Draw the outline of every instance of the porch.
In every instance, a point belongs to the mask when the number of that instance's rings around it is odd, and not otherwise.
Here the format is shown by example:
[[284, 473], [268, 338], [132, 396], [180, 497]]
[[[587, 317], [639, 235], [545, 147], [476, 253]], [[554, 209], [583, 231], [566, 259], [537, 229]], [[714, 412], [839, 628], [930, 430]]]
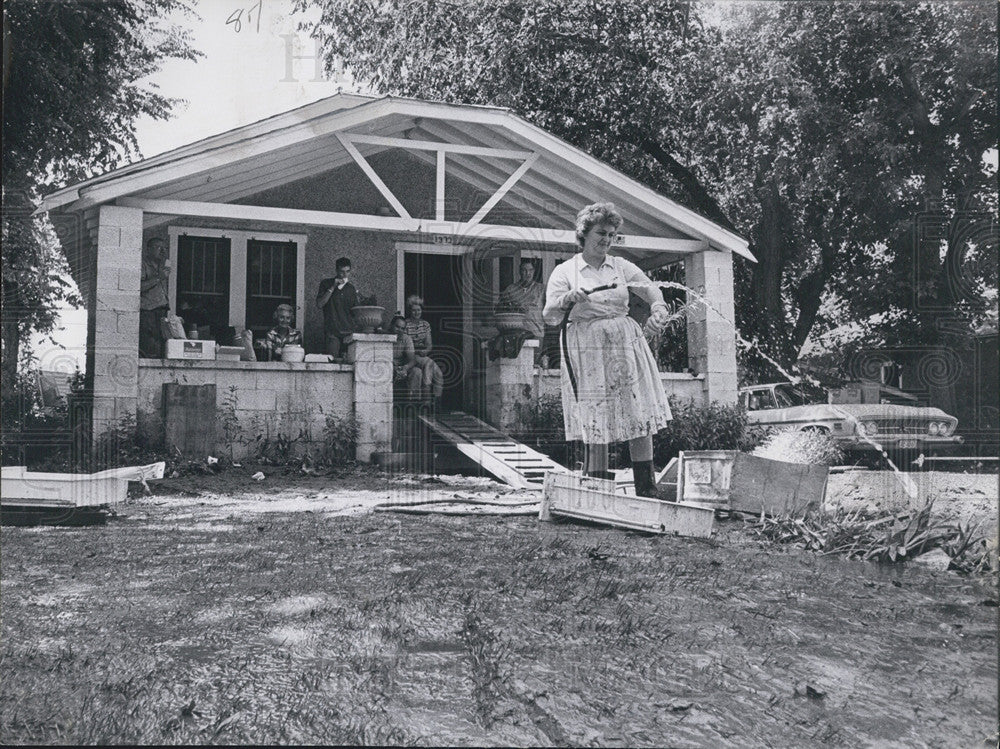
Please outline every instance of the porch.
[[[169, 305], [180, 316], [197, 316], [218, 338], [245, 327], [259, 337], [271, 326], [270, 314], [279, 303], [291, 305], [308, 354], [323, 352], [323, 321], [315, 300], [319, 281], [333, 275], [336, 258], [349, 257], [358, 291], [384, 307], [386, 324], [410, 292], [422, 295], [434, 338], [434, 356], [445, 376], [444, 408], [467, 411], [506, 429], [513, 402], [533, 402], [558, 388], [558, 369], [541, 369], [522, 357], [490, 361], [482, 345], [497, 332], [491, 325], [494, 306], [523, 258], [534, 260], [538, 280], [544, 284], [555, 265], [576, 253], [573, 218], [581, 206], [599, 199], [617, 203], [627, 223], [614, 251], [648, 270], [681, 264], [686, 285], [712, 301], [686, 314], [687, 371], [663, 373], [668, 392], [688, 400], [736, 402], [736, 376], [732, 276], [733, 252], [750, 257], [743, 240], [503, 109], [340, 95], [115, 171], [48, 196], [41, 209], [79, 218], [60, 238], [89, 308], [87, 388], [93, 393], [95, 436], [126, 414], [142, 413], [147, 424], [162, 418], [162, 390], [165, 383], [215, 384], [217, 410], [234, 387], [237, 412], [313, 438], [326, 416], [354, 414], [364, 433], [357, 452], [361, 461], [391, 443], [391, 338], [358, 341], [347, 364], [305, 363], [194, 362], [140, 359], [137, 350], [142, 249], [152, 237], [163, 239], [170, 249]], [[384, 368], [386, 381], [362, 377], [356, 365], [361, 356], [375, 368]]]

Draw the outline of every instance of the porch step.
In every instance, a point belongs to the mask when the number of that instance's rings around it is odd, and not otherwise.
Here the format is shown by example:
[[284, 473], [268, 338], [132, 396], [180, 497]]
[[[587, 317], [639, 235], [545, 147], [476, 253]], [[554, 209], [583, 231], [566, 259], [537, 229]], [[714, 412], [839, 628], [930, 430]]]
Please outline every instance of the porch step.
[[457, 449], [499, 479], [518, 489], [542, 491], [546, 473], [550, 471], [568, 473], [567, 469], [547, 456], [516, 441], [497, 429], [475, 417], [461, 412], [451, 412], [433, 416], [421, 415], [420, 419], [432, 430], [455, 445]]

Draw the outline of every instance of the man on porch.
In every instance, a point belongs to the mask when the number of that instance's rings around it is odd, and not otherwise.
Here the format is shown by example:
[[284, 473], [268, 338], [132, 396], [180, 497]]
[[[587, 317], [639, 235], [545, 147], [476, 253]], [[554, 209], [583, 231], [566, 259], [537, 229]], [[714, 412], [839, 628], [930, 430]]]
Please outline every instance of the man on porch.
[[348, 258], [342, 257], [336, 261], [336, 277], [321, 280], [316, 304], [322, 308], [324, 318], [325, 352], [336, 359], [341, 358], [341, 350], [344, 344], [344, 338], [355, 331], [350, 310], [358, 304], [357, 291], [349, 279], [352, 264]]
[[162, 238], [154, 237], [147, 242], [147, 249], [142, 258], [141, 269], [139, 345], [139, 356], [143, 358], [159, 359], [164, 357], [163, 346], [164, 337], [161, 328], [161, 321], [169, 311], [167, 287], [169, 272], [169, 262], [166, 243]]

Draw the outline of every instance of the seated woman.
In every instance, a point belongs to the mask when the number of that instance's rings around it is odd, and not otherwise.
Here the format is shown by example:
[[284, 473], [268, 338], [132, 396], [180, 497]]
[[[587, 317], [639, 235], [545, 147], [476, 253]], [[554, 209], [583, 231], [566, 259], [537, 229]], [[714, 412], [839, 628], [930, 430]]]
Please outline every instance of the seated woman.
[[406, 319], [401, 315], [397, 315], [392, 319], [390, 328], [396, 335], [396, 340], [393, 345], [393, 370], [395, 383], [406, 383], [408, 397], [415, 401], [421, 399], [423, 374], [422, 370], [417, 367], [412, 339], [406, 332]]
[[406, 331], [412, 340], [414, 346], [416, 366], [422, 373], [422, 400], [429, 400], [433, 397], [436, 402], [440, 399], [443, 391], [443, 374], [440, 368], [429, 355], [433, 347], [430, 324], [422, 318], [423, 299], [418, 294], [413, 294], [407, 297], [407, 303], [408, 315], [405, 321]]
[[281, 304], [275, 310], [273, 316], [276, 323], [275, 327], [268, 331], [263, 342], [263, 348], [265, 353], [264, 360], [269, 361], [280, 361], [285, 347], [292, 345], [302, 346], [302, 336], [300, 331], [291, 327], [294, 317], [294, 311], [290, 304]]

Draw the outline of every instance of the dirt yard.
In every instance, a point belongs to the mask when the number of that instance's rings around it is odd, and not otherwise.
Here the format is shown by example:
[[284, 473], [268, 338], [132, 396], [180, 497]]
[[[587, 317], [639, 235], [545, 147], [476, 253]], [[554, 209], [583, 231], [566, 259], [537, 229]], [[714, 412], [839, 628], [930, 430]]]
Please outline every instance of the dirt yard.
[[[305, 478], [269, 471], [263, 483], [242, 474], [165, 480], [153, 496], [133, 498], [108, 525], [88, 528], [3, 528], [0, 546], [0, 742], [10, 743], [272, 743], [742, 747], [805, 746], [964, 747], [997, 745], [997, 593], [995, 580], [931, 571], [917, 564], [882, 567], [756, 542], [737, 520], [721, 521], [711, 542], [652, 536], [569, 523], [541, 523], [531, 515], [533, 498], [481, 479], [386, 479], [359, 471], [332, 478]], [[996, 477], [932, 478], [923, 491], [936, 493], [939, 511], [996, 522]], [[876, 475], [843, 474], [831, 478], [829, 502], [902, 501]], [[432, 502], [482, 516], [372, 512], [375, 505], [410, 503], [412, 511], [433, 508]]]

